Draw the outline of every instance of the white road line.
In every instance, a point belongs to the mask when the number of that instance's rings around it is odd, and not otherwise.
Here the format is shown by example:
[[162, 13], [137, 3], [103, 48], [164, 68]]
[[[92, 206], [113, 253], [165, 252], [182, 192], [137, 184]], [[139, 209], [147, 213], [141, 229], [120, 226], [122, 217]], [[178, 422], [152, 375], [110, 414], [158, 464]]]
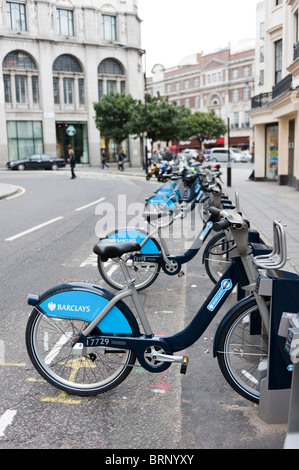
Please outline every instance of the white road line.
[[103, 198], [99, 198], [101, 199], [95, 201], [83, 206], [76, 209], [74, 210], [76, 211], [80, 211], [91, 206], [103, 201], [107, 198], [104, 197]]
[[8, 425], [9, 426], [12, 423], [13, 419], [17, 412], [16, 410], [9, 410], [9, 409], [5, 411], [5, 412], [0, 418], [0, 437], [3, 437], [6, 429]]
[[46, 226], [55, 222], [64, 218], [61, 216], [54, 219], [52, 219], [44, 223], [39, 225], [20, 233], [6, 239], [4, 240], [7, 241], [12, 241], [16, 239], [26, 235]]

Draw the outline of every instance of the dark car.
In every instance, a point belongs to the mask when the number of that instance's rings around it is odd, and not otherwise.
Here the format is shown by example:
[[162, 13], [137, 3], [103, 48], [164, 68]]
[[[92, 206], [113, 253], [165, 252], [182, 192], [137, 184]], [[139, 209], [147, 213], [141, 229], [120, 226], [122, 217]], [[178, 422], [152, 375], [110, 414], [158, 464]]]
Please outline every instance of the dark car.
[[37, 169], [47, 169], [57, 170], [58, 168], [65, 167], [66, 163], [65, 159], [60, 159], [51, 155], [45, 154], [31, 154], [23, 159], [11, 161], [6, 164], [7, 168], [14, 170]]

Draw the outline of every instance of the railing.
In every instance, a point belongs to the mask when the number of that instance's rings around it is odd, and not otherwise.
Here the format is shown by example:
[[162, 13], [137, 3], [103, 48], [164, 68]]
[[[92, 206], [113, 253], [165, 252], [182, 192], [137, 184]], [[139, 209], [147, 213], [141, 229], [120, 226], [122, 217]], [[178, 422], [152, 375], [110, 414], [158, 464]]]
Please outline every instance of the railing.
[[272, 99], [276, 99], [278, 97], [291, 90], [292, 88], [292, 76], [293, 75], [289, 74], [281, 80], [273, 87], [272, 92]]
[[293, 58], [294, 62], [299, 58], [299, 42], [295, 43], [297, 44], [294, 44], [293, 48], [294, 48]]
[[262, 108], [266, 107], [272, 98], [272, 93], [271, 92], [267, 93], [262, 93], [251, 98], [251, 109], [255, 109]]

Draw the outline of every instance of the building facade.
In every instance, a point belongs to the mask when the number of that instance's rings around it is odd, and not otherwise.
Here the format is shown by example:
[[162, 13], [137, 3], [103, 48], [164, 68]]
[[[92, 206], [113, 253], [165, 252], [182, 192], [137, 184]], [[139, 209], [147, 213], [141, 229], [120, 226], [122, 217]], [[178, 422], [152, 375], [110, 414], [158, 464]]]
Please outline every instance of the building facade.
[[[206, 112], [213, 110], [226, 122], [230, 124], [230, 146], [252, 150], [253, 134], [249, 113], [251, 108], [251, 99], [253, 91], [254, 81], [255, 45], [254, 40], [242, 41], [238, 44], [209, 54], [200, 53], [186, 58], [180, 65], [166, 70], [163, 65], [158, 64], [153, 67], [152, 77], [147, 78], [147, 91], [153, 95], [159, 93], [168, 96], [170, 101], [174, 101], [191, 109], [191, 112], [199, 111]], [[228, 144], [228, 134], [217, 141], [205, 142], [205, 149], [214, 146], [223, 146]], [[190, 140], [179, 143], [179, 151], [183, 148], [197, 148], [198, 142]]]
[[[112, 159], [115, 154], [114, 143], [101, 136], [95, 125], [94, 102], [99, 101], [104, 94], [111, 92], [125, 92], [137, 99], [143, 99], [144, 89], [140, 27], [137, 0], [48, 0], [23, 0], [13, 1], [1, 0], [0, 29], [1, 38], [0, 61], [2, 65], [2, 79], [0, 83], [0, 166], [5, 165], [8, 160], [15, 160], [29, 154], [42, 152], [66, 158], [68, 145], [72, 145], [75, 151], [77, 162], [92, 165], [99, 165], [101, 148], [106, 148]], [[140, 165], [141, 157], [138, 141], [132, 139], [127, 142], [124, 149], [130, 160], [132, 165]]]
[[255, 179], [263, 179], [276, 180], [281, 185], [289, 185], [299, 190], [299, 77], [299, 0], [264, 0], [258, 4], [257, 9], [256, 65], [255, 94], [252, 99], [251, 119], [254, 125], [255, 135]]

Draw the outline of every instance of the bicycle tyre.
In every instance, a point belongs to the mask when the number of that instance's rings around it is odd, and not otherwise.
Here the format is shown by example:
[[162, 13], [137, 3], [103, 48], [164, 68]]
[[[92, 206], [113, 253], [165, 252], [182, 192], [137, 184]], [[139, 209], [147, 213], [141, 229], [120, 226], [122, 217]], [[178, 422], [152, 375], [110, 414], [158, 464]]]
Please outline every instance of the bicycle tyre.
[[217, 358], [220, 369], [224, 377], [231, 387], [240, 395], [250, 401], [255, 403], [259, 403], [260, 395], [260, 384], [265, 375], [264, 368], [262, 363], [268, 360], [268, 335], [262, 321], [256, 301], [252, 298], [247, 300], [231, 317], [229, 317], [221, 332], [217, 347]]
[[203, 257], [204, 261], [205, 269], [209, 277], [215, 285], [222, 276], [228, 267], [231, 262], [229, 258], [229, 254], [228, 250], [231, 248], [233, 241], [228, 238], [228, 233], [224, 232], [220, 232], [212, 237], [207, 244], [204, 251]]
[[[63, 318], [51, 318], [34, 308], [29, 318], [26, 329], [26, 345], [28, 354], [33, 365], [40, 375], [53, 386], [70, 394], [82, 396], [91, 396], [106, 392], [117, 386], [128, 376], [131, 371], [136, 359], [135, 353], [131, 350], [122, 351], [109, 348], [104, 348], [97, 350], [96, 357], [88, 356], [74, 356], [72, 350], [73, 339], [79, 336], [81, 331], [89, 324], [86, 320]], [[94, 330], [94, 335], [99, 334], [99, 330]]]

